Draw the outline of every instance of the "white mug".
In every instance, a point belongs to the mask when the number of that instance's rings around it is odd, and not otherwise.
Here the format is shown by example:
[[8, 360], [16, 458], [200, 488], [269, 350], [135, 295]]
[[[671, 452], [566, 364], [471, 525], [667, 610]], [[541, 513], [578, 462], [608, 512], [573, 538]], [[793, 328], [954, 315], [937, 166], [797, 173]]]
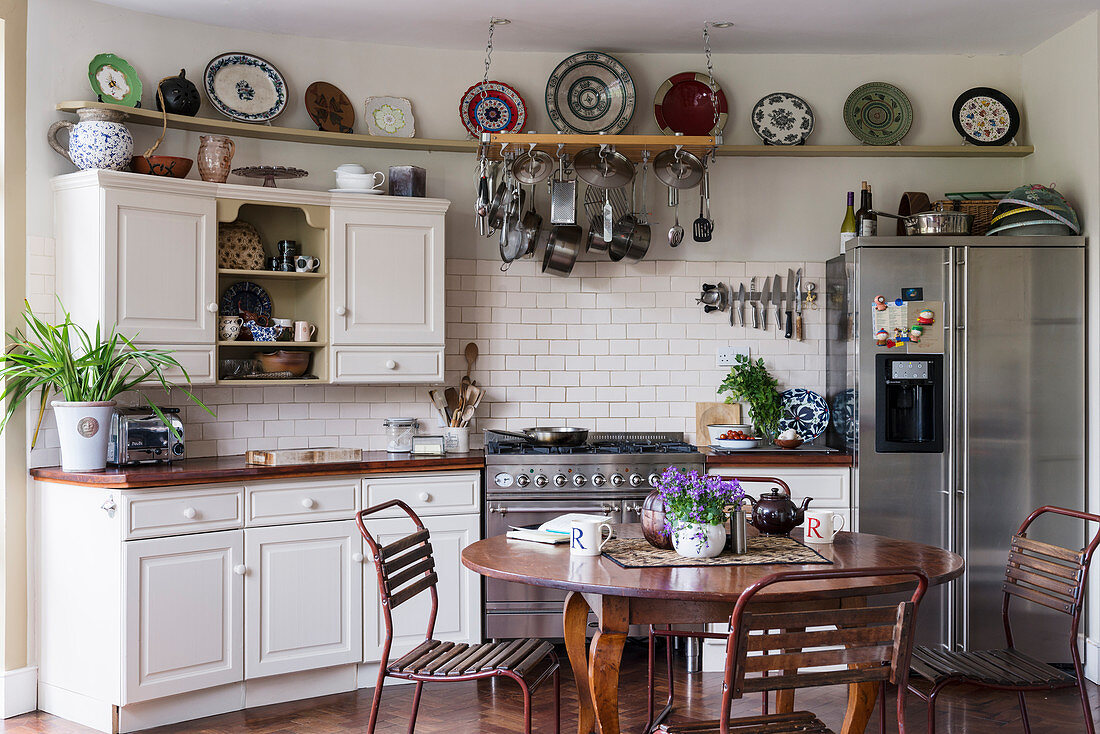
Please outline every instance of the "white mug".
[[317, 327], [307, 321], [294, 321], [293, 340], [297, 342], [306, 342], [311, 341], [317, 330]]
[[[600, 556], [603, 546], [612, 535], [612, 528], [608, 523], [589, 520], [581, 520], [577, 519], [572, 521], [570, 531], [570, 551], [572, 555], [589, 556]], [[603, 538], [603, 528], [607, 528], [607, 536]]]
[[320, 261], [317, 257], [302, 255], [298, 255], [295, 260], [295, 264], [297, 272], [311, 272], [316, 271], [319, 267]]
[[[804, 516], [805, 520], [804, 531], [804, 542], [808, 543], [827, 544], [832, 543], [836, 532], [844, 528], [845, 516], [830, 511], [816, 510], [807, 510]], [[836, 520], [840, 521], [838, 525]]]

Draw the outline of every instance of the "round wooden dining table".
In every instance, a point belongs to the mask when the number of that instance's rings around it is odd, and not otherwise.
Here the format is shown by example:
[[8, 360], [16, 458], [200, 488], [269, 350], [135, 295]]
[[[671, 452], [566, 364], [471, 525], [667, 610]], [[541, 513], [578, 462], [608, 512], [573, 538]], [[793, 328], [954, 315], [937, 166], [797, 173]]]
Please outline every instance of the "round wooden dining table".
[[[625, 568], [603, 556], [590, 557], [571, 555], [567, 544], [547, 545], [494, 536], [471, 544], [462, 551], [462, 564], [486, 577], [569, 591], [563, 610], [565, 645], [578, 690], [578, 734], [619, 734], [618, 681], [622, 653], [630, 625], [708, 623], [727, 622], [741, 593], [752, 583], [779, 571], [812, 571], [816, 569], [918, 567], [933, 585], [947, 582], [962, 575], [965, 563], [960, 556], [936, 547], [869, 534], [839, 532], [832, 544], [813, 546], [831, 565], [768, 564], [713, 566]], [[867, 579], [841, 579], [783, 585], [763, 590], [754, 601], [754, 608], [779, 610], [832, 609], [865, 606], [867, 596], [912, 589], [912, 578], [882, 577]], [[873, 709], [878, 690], [878, 683], [851, 683], [842, 734], [863, 733]], [[616, 525], [616, 537], [641, 537], [640, 525]], [[589, 611], [594, 613], [599, 623], [590, 643], [585, 646]], [[793, 709], [793, 690], [776, 699], [779, 711]], [[802, 529], [796, 529], [791, 536], [800, 540]]]

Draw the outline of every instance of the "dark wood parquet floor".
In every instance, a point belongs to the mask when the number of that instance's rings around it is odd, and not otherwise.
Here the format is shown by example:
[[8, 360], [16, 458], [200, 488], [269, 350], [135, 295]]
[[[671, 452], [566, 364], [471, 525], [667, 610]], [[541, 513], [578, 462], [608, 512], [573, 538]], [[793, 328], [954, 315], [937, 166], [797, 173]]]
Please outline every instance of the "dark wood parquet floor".
[[[370, 708], [372, 690], [361, 691], [248, 710], [151, 730], [157, 734], [332, 734], [364, 731]], [[416, 731], [420, 734], [504, 734], [522, 731], [522, 702], [514, 685], [507, 680], [426, 685]], [[1022, 732], [1015, 694], [1010, 693], [958, 688], [940, 696], [938, 732], [977, 734], [1000, 734]], [[1029, 711], [1034, 734], [1059, 734], [1085, 731], [1076, 692], [1072, 690], [1029, 694]], [[621, 682], [623, 732], [639, 732], [645, 721], [645, 645], [631, 642], [626, 649]], [[681, 670], [678, 681], [679, 706], [672, 716], [685, 719], [714, 718], [721, 698], [721, 673], [687, 675]], [[7, 734], [89, 734], [91, 730], [39, 712], [0, 721], [0, 732]], [[798, 691], [796, 708], [812, 710], [834, 729], [842, 723], [846, 693], [842, 687]], [[396, 684], [385, 688], [377, 734], [405, 733], [413, 686]], [[571, 734], [576, 731], [575, 712], [576, 693], [566, 665], [562, 683], [562, 733]], [[546, 687], [535, 693], [535, 732], [546, 734], [552, 730], [552, 689]], [[910, 695], [907, 720], [909, 732], [925, 732], [924, 703]], [[759, 696], [735, 704], [735, 714], [750, 715], [759, 711]], [[1089, 684], [1094, 719], [1100, 727], [1100, 687]], [[878, 732], [877, 712], [867, 732]], [[891, 720], [887, 731], [897, 732], [896, 724]], [[891, 697], [887, 711], [894, 712]]]

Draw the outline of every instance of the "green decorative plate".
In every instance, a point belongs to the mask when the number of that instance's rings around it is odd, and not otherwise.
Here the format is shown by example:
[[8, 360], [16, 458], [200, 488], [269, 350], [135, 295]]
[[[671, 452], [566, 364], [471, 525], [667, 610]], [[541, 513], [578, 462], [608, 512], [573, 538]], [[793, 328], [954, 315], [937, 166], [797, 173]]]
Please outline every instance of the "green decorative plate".
[[848, 97], [844, 105], [843, 112], [844, 121], [850, 132], [863, 143], [874, 145], [891, 145], [899, 143], [910, 130], [913, 120], [912, 106], [907, 96], [898, 88], [890, 84], [882, 82], [871, 82], [858, 87]]
[[91, 61], [88, 68], [88, 78], [92, 89], [102, 102], [112, 103], [132, 107], [139, 107], [143, 88], [142, 83], [136, 71], [126, 60], [112, 53], [102, 53], [95, 56]]

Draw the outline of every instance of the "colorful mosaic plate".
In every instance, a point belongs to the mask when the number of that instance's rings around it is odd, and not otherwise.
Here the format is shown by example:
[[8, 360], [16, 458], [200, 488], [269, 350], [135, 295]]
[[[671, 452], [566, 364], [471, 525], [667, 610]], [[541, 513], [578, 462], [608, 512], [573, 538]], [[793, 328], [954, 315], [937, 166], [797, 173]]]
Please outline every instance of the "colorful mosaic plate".
[[244, 122], [263, 123], [274, 119], [285, 111], [288, 100], [288, 92], [285, 80], [276, 67], [260, 57], [246, 53], [234, 52], [216, 56], [207, 64], [203, 77], [203, 87], [211, 103], [218, 112], [231, 119]]
[[558, 131], [580, 133], [621, 133], [629, 123], [636, 105], [636, 94], [633, 80], [625, 66], [615, 58], [600, 52], [588, 51], [572, 55], [560, 62], [549, 77], [545, 92], [546, 107], [552, 124]]
[[952, 120], [956, 129], [967, 141], [980, 146], [995, 146], [1008, 144], [1015, 136], [1020, 126], [1020, 115], [1018, 109], [1008, 96], [996, 89], [984, 87], [978, 87], [967, 90], [957, 98], [952, 109]]
[[467, 89], [460, 102], [459, 109], [460, 118], [467, 131], [474, 137], [479, 137], [481, 133], [522, 133], [527, 117], [526, 105], [520, 94], [511, 86], [499, 81], [490, 80], [486, 83], [483, 97], [481, 82], [477, 83]]
[[858, 87], [848, 97], [844, 104], [843, 115], [845, 123], [851, 133], [863, 143], [875, 145], [891, 145], [899, 143], [910, 130], [913, 120], [913, 108], [908, 98], [898, 87], [882, 82], [871, 82]]

